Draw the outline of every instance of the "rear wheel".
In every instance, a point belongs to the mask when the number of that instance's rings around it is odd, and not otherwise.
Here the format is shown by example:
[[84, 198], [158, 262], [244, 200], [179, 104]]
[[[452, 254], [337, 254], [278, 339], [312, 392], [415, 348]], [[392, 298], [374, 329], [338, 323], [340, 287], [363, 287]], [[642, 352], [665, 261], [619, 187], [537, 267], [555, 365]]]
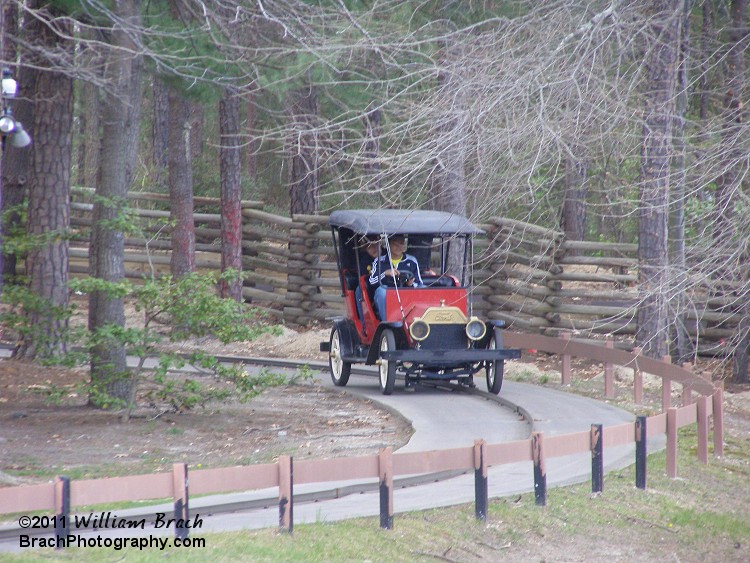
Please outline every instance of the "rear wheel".
[[[386, 360], [381, 357], [379, 367], [380, 388], [384, 395], [391, 395], [395, 386], [395, 381], [396, 365], [395, 361]], [[396, 350], [395, 337], [392, 330], [386, 329], [381, 333], [380, 342], [380, 352]]]
[[330, 341], [329, 366], [332, 380], [335, 386], [345, 386], [348, 382], [351, 371], [351, 363], [344, 361], [342, 357], [341, 340], [341, 334], [339, 328], [335, 327], [331, 331]]
[[[487, 387], [488, 392], [495, 394], [498, 394], [502, 387], [504, 368], [504, 360], [495, 360], [491, 361], [487, 361], [485, 366]], [[495, 331], [488, 345], [488, 349], [495, 350], [502, 347], [501, 339], [496, 330]]]

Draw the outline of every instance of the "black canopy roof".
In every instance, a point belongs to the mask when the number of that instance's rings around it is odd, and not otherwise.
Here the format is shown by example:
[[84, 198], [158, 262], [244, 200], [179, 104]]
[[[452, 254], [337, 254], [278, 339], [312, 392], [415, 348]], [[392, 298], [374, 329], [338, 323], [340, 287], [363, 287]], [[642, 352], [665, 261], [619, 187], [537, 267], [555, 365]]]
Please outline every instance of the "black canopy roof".
[[339, 210], [332, 213], [329, 218], [329, 224], [334, 227], [342, 227], [350, 229], [355, 233], [360, 235], [375, 234], [478, 234], [483, 232], [464, 217], [456, 214], [446, 212], [423, 210], [360, 209], [356, 210]]

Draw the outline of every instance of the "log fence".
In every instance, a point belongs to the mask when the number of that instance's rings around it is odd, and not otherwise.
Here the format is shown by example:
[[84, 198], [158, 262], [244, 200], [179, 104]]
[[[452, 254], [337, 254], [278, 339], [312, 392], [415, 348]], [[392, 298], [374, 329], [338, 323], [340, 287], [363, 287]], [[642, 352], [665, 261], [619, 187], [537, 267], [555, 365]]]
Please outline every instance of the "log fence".
[[[492, 319], [505, 321], [508, 327], [551, 335], [567, 331], [590, 335], [610, 334], [628, 338], [636, 332], [635, 312], [639, 298], [637, 286], [637, 244], [568, 241], [561, 232], [506, 218], [496, 218], [479, 225], [486, 233], [476, 239], [474, 271], [475, 286], [471, 298], [475, 310]], [[302, 325], [325, 321], [344, 312], [327, 216], [309, 215], [280, 216], [262, 210], [262, 202], [243, 201], [243, 269], [246, 275], [243, 297], [284, 322]], [[170, 250], [168, 198], [162, 194], [133, 194], [132, 214], [143, 233], [126, 238], [125, 276], [133, 279], [168, 271]], [[733, 308], [738, 301], [712, 291], [713, 283], [706, 282], [685, 296], [690, 305], [686, 313], [687, 328], [699, 350], [718, 351], [718, 344], [735, 336], [742, 314]], [[199, 198], [204, 211], [195, 214], [197, 241], [196, 266], [203, 269], [220, 269], [220, 217], [216, 198]], [[85, 274], [88, 268], [88, 234], [91, 222], [91, 190], [76, 187], [71, 213], [71, 274]]]
[[[50, 483], [0, 488], [0, 514], [25, 514], [38, 511], [51, 513], [59, 517], [55, 522], [69, 522], [72, 509], [128, 501], [139, 501], [173, 498], [175, 514], [175, 536], [186, 538], [188, 529], [176, 523], [189, 521], [188, 481], [190, 495], [204, 495], [274, 488], [278, 490], [279, 528], [292, 533], [294, 522], [294, 489], [296, 485], [371, 478], [379, 483], [380, 527], [392, 529], [395, 509], [393, 478], [404, 475], [435, 474], [448, 471], [475, 472], [475, 511], [477, 518], [487, 519], [487, 468], [528, 461], [533, 474], [536, 505], [547, 504], [547, 467], [553, 458], [587, 452], [591, 454], [592, 491], [602, 493], [604, 486], [602, 458], [610, 447], [635, 444], [635, 485], [642, 489], [647, 486], [646, 439], [666, 434], [667, 475], [677, 478], [678, 429], [695, 423], [698, 443], [697, 456], [701, 463], [708, 463], [712, 428], [713, 432], [713, 455], [723, 456], [723, 390], [684, 367], [643, 357], [637, 350], [631, 352], [561, 337], [532, 336], [506, 331], [505, 340], [510, 346], [531, 346], [549, 353], [588, 358], [609, 365], [630, 366], [680, 384], [691, 391], [690, 400], [680, 407], [670, 407], [664, 412], [651, 417], [639, 416], [634, 422], [610, 426], [595, 424], [587, 431], [548, 436], [533, 430], [529, 439], [488, 445], [481, 439], [466, 447], [418, 452], [399, 453], [387, 448], [374, 455], [343, 458], [294, 460], [290, 455], [281, 455], [276, 463], [197, 470], [190, 470], [189, 480], [186, 463], [174, 463], [172, 472], [85, 480], [70, 480], [62, 476]], [[561, 380], [571, 379], [563, 362]], [[68, 533], [57, 529], [58, 538]]]

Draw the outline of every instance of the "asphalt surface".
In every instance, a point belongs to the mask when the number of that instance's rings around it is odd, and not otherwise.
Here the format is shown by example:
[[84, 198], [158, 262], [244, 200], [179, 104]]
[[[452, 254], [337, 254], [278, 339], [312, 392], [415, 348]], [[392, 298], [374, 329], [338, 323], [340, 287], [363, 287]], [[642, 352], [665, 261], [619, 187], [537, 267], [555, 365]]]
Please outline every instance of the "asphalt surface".
[[[398, 381], [393, 395], [384, 396], [380, 393], [377, 377], [353, 374], [345, 390], [380, 403], [386, 408], [397, 411], [411, 422], [415, 432], [409, 442], [398, 451], [423, 451], [470, 446], [477, 438], [496, 443], [528, 438], [532, 430], [551, 435], [589, 430], [592, 424], [615, 425], [634, 421], [632, 414], [602, 402], [564, 392], [531, 385], [505, 381], [498, 401], [477, 396], [420, 386], [413, 392], [407, 392]], [[303, 485], [295, 487], [294, 524], [326, 522], [379, 514], [379, 497], [376, 480]], [[278, 491], [274, 489], [205, 497], [190, 500], [191, 517], [199, 514], [203, 524], [197, 534], [204, 532], [278, 527]], [[411, 486], [412, 479], [396, 480], [394, 493], [394, 505], [396, 513], [474, 502], [474, 482], [473, 471], [424, 484], [424, 479], [415, 479], [421, 484]], [[530, 461], [491, 468], [489, 472], [489, 496], [493, 498], [533, 491], [533, 470]], [[590, 453], [546, 459], [547, 487], [589, 481], [591, 462]], [[634, 462], [634, 447], [630, 445], [604, 450], [605, 471], [630, 465]], [[171, 536], [173, 531], [147, 526], [145, 530], [112, 530], [80, 531], [81, 535], [106, 535], [110, 537]], [[0, 527], [0, 552], [22, 551], [14, 526]], [[143, 508], [116, 511], [117, 517], [124, 518], [160, 512], [171, 514], [173, 509], [171, 503]], [[649, 443], [649, 451], [663, 447], [663, 440]], [[328, 373], [320, 373], [321, 382], [332, 386]]]

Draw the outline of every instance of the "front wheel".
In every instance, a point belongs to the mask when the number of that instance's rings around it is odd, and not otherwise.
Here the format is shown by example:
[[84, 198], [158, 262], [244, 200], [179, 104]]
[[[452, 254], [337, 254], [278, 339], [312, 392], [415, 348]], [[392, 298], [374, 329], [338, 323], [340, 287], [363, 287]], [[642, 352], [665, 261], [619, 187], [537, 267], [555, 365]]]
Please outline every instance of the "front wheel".
[[[504, 360], [494, 360], [492, 361], [487, 361], [485, 367], [487, 388], [488, 392], [492, 393], [497, 395], [501, 389], [503, 380], [504, 366]], [[502, 347], [502, 343], [501, 338], [497, 331], [495, 331], [488, 345], [488, 349], [495, 350]]]
[[[395, 384], [396, 363], [382, 358], [379, 359], [379, 371], [380, 387], [383, 394], [388, 395], [392, 394]], [[380, 352], [396, 350], [395, 336], [392, 330], [387, 329], [382, 332], [380, 339]]]
[[351, 371], [351, 363], [343, 360], [341, 348], [341, 334], [339, 328], [333, 327], [330, 338], [329, 366], [332, 380], [335, 386], [345, 386], [348, 382]]

